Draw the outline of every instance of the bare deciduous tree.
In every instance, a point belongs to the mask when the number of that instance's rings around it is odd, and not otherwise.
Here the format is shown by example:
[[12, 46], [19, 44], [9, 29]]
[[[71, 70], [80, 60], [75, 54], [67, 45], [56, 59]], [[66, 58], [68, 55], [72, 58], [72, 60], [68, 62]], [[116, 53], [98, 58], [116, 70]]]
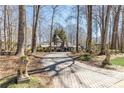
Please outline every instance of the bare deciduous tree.
[[21, 56], [25, 55], [24, 54], [24, 38], [25, 24], [25, 14], [26, 10], [25, 12], [25, 6], [23, 5], [19, 5], [19, 21], [18, 34], [18, 40], [17, 44], [18, 42], [17, 46], [17, 50], [16, 55]]
[[79, 42], [78, 37], [79, 39], [78, 35], [79, 37], [79, 8], [80, 8], [78, 4], [77, 6], [77, 26], [76, 39], [76, 52], [79, 52], [78, 48]]
[[37, 32], [38, 19], [39, 17], [40, 5], [36, 6], [34, 6], [34, 10], [33, 13], [34, 13], [33, 17], [33, 21], [32, 34], [32, 51], [33, 53], [36, 52], [36, 49], [37, 45], [36, 47], [37, 42], [36, 44], [37, 39], [36, 32], [37, 34], [36, 30]]
[[121, 6], [119, 6], [121, 5], [117, 6], [117, 11], [114, 18], [114, 22], [113, 29], [112, 38], [111, 49], [117, 49], [115, 50], [119, 49], [119, 42], [118, 29], [119, 18], [120, 14]]
[[121, 41], [120, 45], [120, 48], [121, 52], [124, 52], [124, 8], [123, 6], [122, 13], [122, 27], [121, 38], [120, 43]]
[[4, 9], [4, 49], [6, 50], [7, 49], [6, 40], [6, 27], [7, 29], [6, 24], [6, 14], [7, 6], [5, 4]]
[[53, 6], [52, 9], [52, 15], [50, 28], [50, 52], [51, 50], [52, 44], [51, 46], [52, 42], [52, 38], [53, 32], [52, 33], [53, 29], [53, 26], [54, 20], [56, 9], [58, 6], [56, 5], [57, 6]]
[[1, 55], [2, 43], [2, 34], [1, 36], [2, 29], [1, 28], [2, 28], [1, 24], [1, 20], [3, 19], [0, 18], [0, 53]]
[[87, 38], [86, 41], [87, 39], [86, 44], [86, 50], [87, 52], [91, 52], [92, 44], [92, 5], [88, 5], [87, 8], [88, 15], [87, 28]]
[[[109, 25], [110, 9], [111, 6], [109, 5], [107, 7], [106, 13], [104, 14], [104, 6], [103, 6], [103, 10], [102, 10], [102, 32], [101, 32], [101, 51], [100, 54], [105, 54], [105, 50], [107, 45], [106, 43], [107, 42], [107, 35], [108, 35], [108, 25]], [[105, 19], [104, 19], [104, 15], [105, 15]], [[106, 15], [105, 14], [106, 14]]]

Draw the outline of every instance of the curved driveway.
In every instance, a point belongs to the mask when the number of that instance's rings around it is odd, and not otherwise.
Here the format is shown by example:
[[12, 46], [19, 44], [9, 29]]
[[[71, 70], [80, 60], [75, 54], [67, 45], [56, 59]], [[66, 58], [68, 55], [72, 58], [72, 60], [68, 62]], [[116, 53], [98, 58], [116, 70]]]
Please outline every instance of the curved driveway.
[[70, 57], [64, 52], [52, 52], [54, 53], [49, 53], [49, 54], [44, 56], [42, 61], [45, 67], [47, 67], [48, 68], [44, 70], [52, 77], [53, 77], [53, 82], [54, 86], [52, 87], [59, 88], [102, 88], [115, 87], [119, 87], [119, 84], [120, 82], [123, 82], [123, 84], [121, 83], [121, 87], [123, 87], [124, 83], [123, 81], [124, 79], [124, 73], [122, 72], [120, 72], [109, 70], [93, 67], [76, 61]]

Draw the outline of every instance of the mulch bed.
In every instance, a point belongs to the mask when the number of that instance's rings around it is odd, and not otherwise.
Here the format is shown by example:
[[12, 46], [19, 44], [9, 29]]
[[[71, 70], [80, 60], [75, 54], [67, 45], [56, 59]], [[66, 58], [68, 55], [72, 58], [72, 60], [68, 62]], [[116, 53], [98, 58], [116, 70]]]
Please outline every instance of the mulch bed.
[[[17, 56], [0, 56], [0, 80], [2, 80], [9, 77], [13, 76], [17, 74], [17, 70], [19, 65], [18, 58]], [[43, 68], [43, 65], [41, 61], [42, 61], [42, 57], [46, 54], [48, 53], [34, 53], [36, 54], [32, 54], [28, 55], [30, 62], [28, 66], [28, 70], [31, 71], [29, 70], [34, 70]], [[37, 73], [29, 74], [32, 76], [39, 77], [41, 80], [42, 83], [43, 81], [43, 85], [44, 83], [46, 87], [51, 87], [52, 85], [52, 78], [50, 78], [46, 72], [41, 72]]]
[[[19, 65], [18, 62], [18, 57], [16, 56], [0, 56], [0, 79], [7, 76], [12, 75], [17, 73], [18, 65]], [[29, 58], [30, 62], [28, 66], [28, 70], [37, 69], [44, 67], [43, 66], [41, 61], [43, 56], [46, 54], [44, 53], [36, 53], [34, 57], [34, 54], [30, 55]], [[39, 73], [44, 75], [46, 73]]]

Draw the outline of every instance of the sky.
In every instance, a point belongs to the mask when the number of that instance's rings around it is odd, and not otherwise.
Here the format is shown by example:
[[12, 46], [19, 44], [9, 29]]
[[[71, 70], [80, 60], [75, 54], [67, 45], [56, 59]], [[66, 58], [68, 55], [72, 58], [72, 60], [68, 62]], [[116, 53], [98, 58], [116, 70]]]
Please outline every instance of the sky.
[[[56, 24], [56, 23], [61, 25], [63, 28], [67, 28], [68, 25], [72, 25], [71, 24], [76, 26], [76, 16], [77, 12], [76, 10], [76, 6], [72, 5], [61, 5], [57, 7], [54, 19], [54, 24]], [[43, 40], [49, 40], [49, 34], [51, 22], [52, 12], [53, 12], [52, 10], [52, 6], [50, 5], [46, 5], [48, 6], [41, 6], [40, 12], [41, 22], [41, 31], [40, 29], [42, 37], [40, 38]], [[81, 11], [80, 10], [80, 15], [84, 15], [84, 16], [80, 18], [80, 26], [82, 29], [82, 33], [86, 34], [87, 29], [87, 25], [86, 16], [84, 13], [85, 9]], [[26, 6], [27, 20], [30, 25], [32, 25], [33, 13], [33, 7], [31, 6]], [[100, 36], [100, 32], [99, 30], [101, 29], [98, 29], [98, 36]], [[93, 37], [95, 37], [95, 33], [93, 33]], [[92, 29], [95, 30], [96, 30], [95, 27]], [[76, 33], [76, 29], [75, 27], [75, 31]], [[83, 5], [82, 7], [84, 7]], [[92, 25], [94, 26], [94, 24]], [[44, 37], [43, 35], [44, 33]]]
[[[70, 15], [72, 6], [58, 6], [58, 7], [55, 18], [54, 17], [54, 22], [60, 23], [62, 26], [65, 26], [66, 22], [65, 21], [69, 15]], [[48, 23], [50, 23], [52, 14], [52, 10], [51, 6], [40, 6], [42, 7], [40, 11], [41, 11], [41, 14], [39, 15], [42, 15], [44, 21], [44, 17], [45, 19]], [[30, 24], [32, 24], [33, 10], [34, 9], [30, 6], [28, 6], [26, 7], [26, 11], [28, 18], [29, 19], [27, 19]]]

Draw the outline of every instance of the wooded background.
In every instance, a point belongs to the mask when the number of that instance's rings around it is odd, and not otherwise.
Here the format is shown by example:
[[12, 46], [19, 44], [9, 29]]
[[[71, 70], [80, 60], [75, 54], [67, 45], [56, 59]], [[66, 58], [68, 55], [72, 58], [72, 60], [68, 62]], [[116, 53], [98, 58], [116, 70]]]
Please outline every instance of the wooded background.
[[9, 52], [13, 51], [18, 55], [24, 55], [24, 51], [29, 47], [33, 53], [36, 52], [38, 46], [43, 45], [41, 44], [47, 43], [50, 47], [51, 48], [52, 47], [53, 37], [55, 33], [54, 33], [56, 29], [61, 30], [64, 32], [62, 36], [67, 38], [62, 40], [67, 43], [69, 46], [69, 44], [77, 46], [76, 47], [76, 52], [79, 52], [79, 46], [83, 46], [87, 52], [90, 52], [95, 49], [93, 48], [97, 45], [99, 45], [99, 54], [105, 54], [105, 51], [107, 48], [113, 50], [117, 50], [120, 52], [124, 52], [124, 7], [120, 5], [115, 6], [111, 5], [105, 5], [101, 6], [97, 5], [91, 6], [92, 5], [82, 6], [78, 6], [80, 5], [74, 6], [57, 6], [59, 5], [51, 6], [52, 5], [46, 6], [35, 5], [33, 6], [25, 6], [23, 5], [15, 6], [3, 5], [5, 6], [0, 6], [0, 52], [4, 51], [8, 51]]

